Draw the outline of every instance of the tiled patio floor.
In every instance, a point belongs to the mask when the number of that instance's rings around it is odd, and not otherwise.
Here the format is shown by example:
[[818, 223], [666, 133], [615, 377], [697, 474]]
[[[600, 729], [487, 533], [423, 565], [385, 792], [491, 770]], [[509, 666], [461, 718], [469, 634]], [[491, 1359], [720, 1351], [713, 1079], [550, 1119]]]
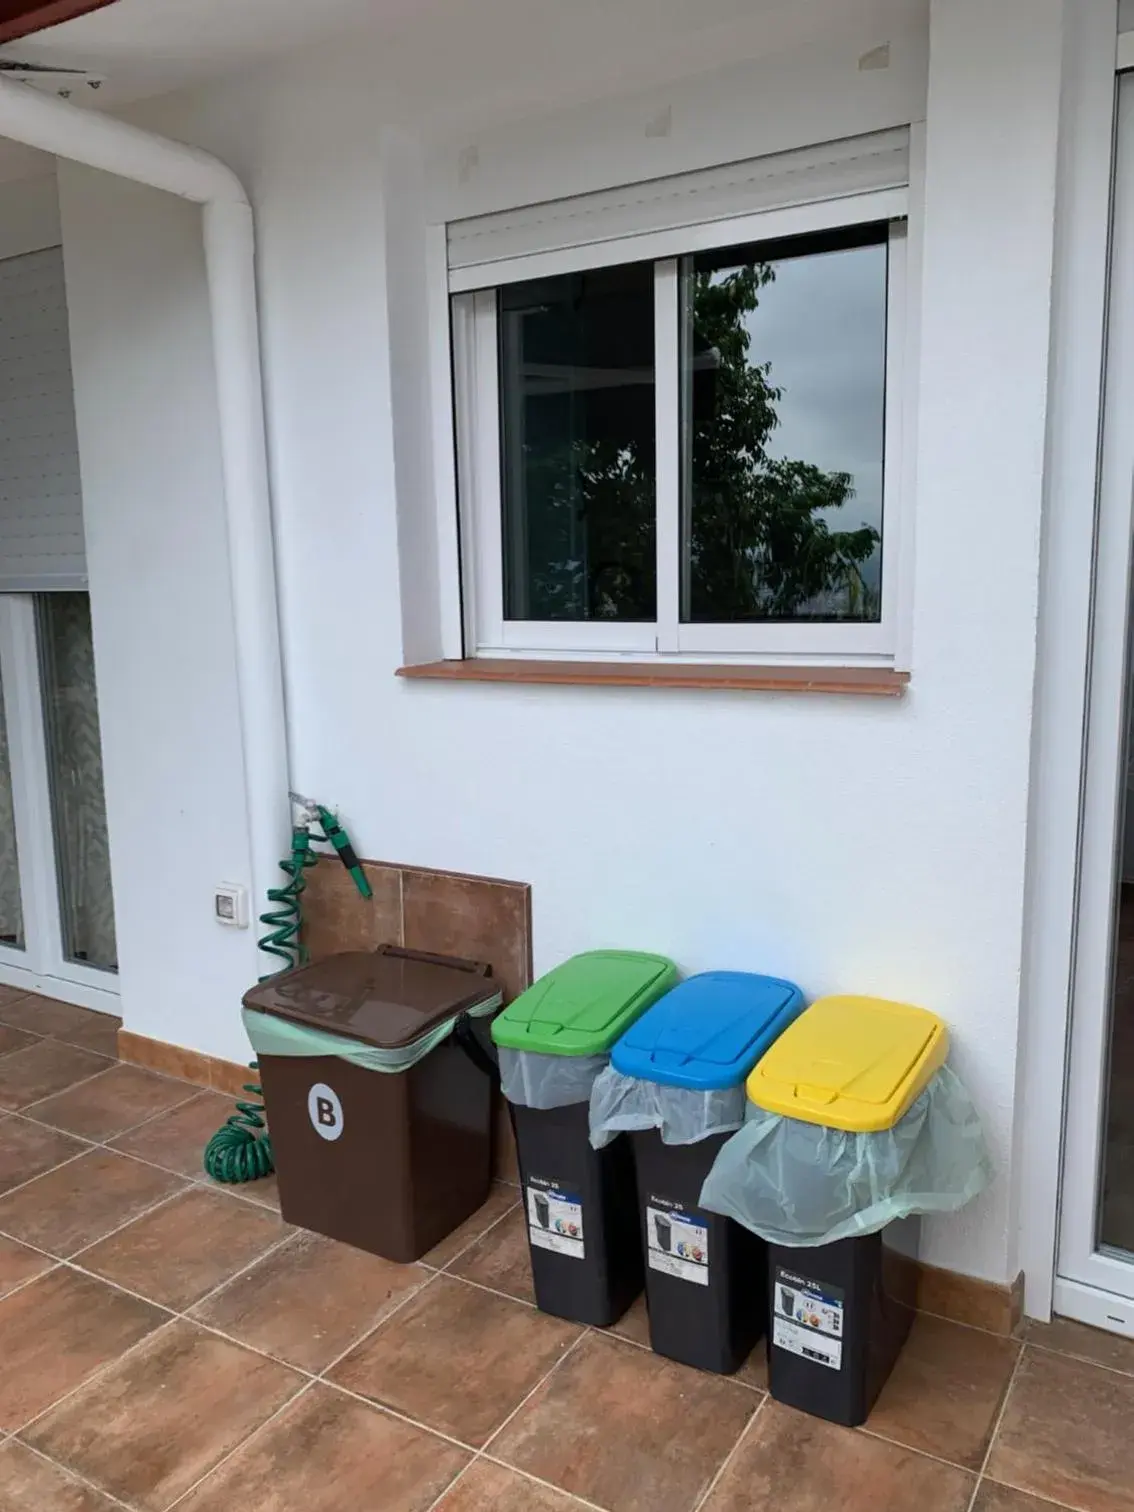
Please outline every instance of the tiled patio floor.
[[112, 1026], [91, 1013], [0, 991], [0, 1512], [108, 1512], [112, 1508], [201, 1512], [566, 1512], [587, 1506], [613, 1512], [887, 1512], [1039, 1512], [1053, 1504], [1088, 1512], [1134, 1510], [1134, 1344], [1067, 1324], [1033, 1329], [1022, 1343], [923, 1317], [866, 1430], [839, 1430], [771, 1403], [758, 1357], [731, 1381], [695, 1373], [648, 1352], [641, 1305], [608, 1334], [546, 1318], [533, 1308], [516, 1189], [501, 1184], [475, 1219], [417, 1266], [399, 1267], [285, 1226], [277, 1213], [272, 1181], [232, 1190], [212, 1187], [198, 1170], [203, 1142], [231, 1109], [225, 1097], [113, 1062]]

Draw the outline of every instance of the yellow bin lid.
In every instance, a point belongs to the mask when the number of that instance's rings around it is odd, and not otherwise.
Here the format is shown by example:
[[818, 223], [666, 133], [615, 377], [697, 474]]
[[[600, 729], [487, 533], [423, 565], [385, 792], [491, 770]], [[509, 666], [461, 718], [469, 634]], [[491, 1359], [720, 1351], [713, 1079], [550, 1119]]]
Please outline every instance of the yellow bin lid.
[[765, 1110], [810, 1123], [855, 1132], [875, 1132], [891, 1128], [909, 1109], [948, 1056], [948, 1030], [935, 1014], [914, 1006], [869, 997], [831, 996], [817, 1000], [788, 1027], [757, 1064], [746, 1081], [748, 1099]]

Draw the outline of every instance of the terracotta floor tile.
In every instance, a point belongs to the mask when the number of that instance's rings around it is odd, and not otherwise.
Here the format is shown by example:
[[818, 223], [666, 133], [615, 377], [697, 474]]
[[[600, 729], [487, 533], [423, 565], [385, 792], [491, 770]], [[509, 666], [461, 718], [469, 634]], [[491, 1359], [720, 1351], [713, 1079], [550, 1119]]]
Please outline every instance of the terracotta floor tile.
[[0, 1235], [0, 1299], [51, 1267], [54, 1263], [50, 1258]]
[[982, 1483], [972, 1507], [972, 1512], [1054, 1512], [1056, 1504], [1030, 1495], [985, 1479]]
[[451, 1273], [530, 1303], [535, 1301], [526, 1224], [522, 1210], [519, 1206], [472, 1247], [451, 1264]]
[[1028, 1346], [990, 1456], [987, 1471], [993, 1479], [1088, 1512], [1129, 1512], [1134, 1506], [1134, 1378]]
[[116, 1058], [116, 1032], [122, 1021], [117, 1017], [38, 995], [27, 995], [16, 1004], [0, 1006], [0, 1016], [6, 1024]]
[[1019, 1343], [929, 1316], [920, 1316], [866, 1426], [875, 1434], [979, 1471], [1020, 1350]]
[[66, 1135], [25, 1120], [0, 1114], [0, 1195], [41, 1175], [88, 1148], [85, 1144]]
[[425, 1512], [462, 1468], [470, 1456], [446, 1442], [323, 1386], [315, 1386], [289, 1407], [178, 1506], [178, 1512], [227, 1512], [242, 1507], [262, 1512]]
[[578, 1512], [582, 1504], [566, 1494], [546, 1488], [512, 1470], [481, 1460], [471, 1467], [437, 1505], [436, 1512]]
[[275, 1174], [246, 1183], [234, 1184], [217, 1183], [206, 1177], [205, 1184], [212, 1189], [223, 1191], [228, 1195], [280, 1213], [280, 1202], [277, 1178]]
[[0, 1512], [115, 1512], [114, 1504], [96, 1491], [79, 1483], [65, 1472], [13, 1439], [0, 1446]]
[[254, 1261], [289, 1232], [278, 1215], [230, 1200], [204, 1188], [190, 1188], [178, 1197], [82, 1252], [75, 1263], [117, 1284], [181, 1312]]
[[493, 1455], [565, 1490], [617, 1512], [687, 1512], [703, 1494], [763, 1399], [753, 1392], [723, 1378], [699, 1373], [603, 1335], [590, 1334], [546, 1381], [492, 1445]]
[[0, 1302], [0, 1429], [15, 1430], [39, 1414], [98, 1369], [141, 1340], [169, 1316], [165, 1312], [91, 1278], [60, 1267]]
[[[222, 1332], [300, 1368], [318, 1373], [366, 1334], [401, 1301], [430, 1277], [421, 1267], [398, 1265], [311, 1233], [300, 1233], [193, 1311], [195, 1316]], [[241, 1211], [249, 1205], [233, 1202]]]
[[0, 1231], [52, 1254], [67, 1258], [123, 1225], [184, 1185], [180, 1178], [110, 1151], [95, 1149], [0, 1198]]
[[235, 1110], [231, 1099], [209, 1091], [201, 1091], [173, 1111], [153, 1119], [141, 1128], [110, 1141], [112, 1148], [134, 1155], [184, 1176], [203, 1179], [203, 1152], [208, 1140]]
[[1101, 1331], [1068, 1319], [1055, 1318], [1050, 1325], [1028, 1320], [1024, 1337], [1028, 1344], [1134, 1375], [1134, 1340]]
[[[635, 1302], [621, 1320], [603, 1332], [629, 1340], [646, 1348], [650, 1348], [649, 1316], [644, 1293]], [[761, 1340], [741, 1367], [730, 1379], [760, 1390], [767, 1390], [768, 1374], [766, 1344]]]
[[179, 1319], [50, 1412], [23, 1435], [30, 1444], [115, 1497], [151, 1512], [163, 1512], [301, 1388], [304, 1379], [283, 1366], [232, 1344]]
[[72, 1044], [118, 1060], [118, 1033], [122, 1025], [120, 1018], [99, 1012], [91, 1012], [88, 1021], [69, 1032], [51, 1036]]
[[29, 1032], [0, 1023], [0, 1055], [5, 1055], [37, 1043], [37, 1036]]
[[29, 995], [25, 989], [3, 985], [0, 988], [0, 1014], [6, 1008], [20, 1001]]
[[334, 1368], [329, 1377], [354, 1391], [476, 1447], [482, 1446], [578, 1337], [580, 1329], [512, 1301], [491, 1295], [441, 1275]]
[[876, 1438], [850, 1431], [768, 1401], [703, 1507], [703, 1512], [828, 1512], [835, 1507], [841, 1512], [966, 1512], [976, 1483], [973, 1475]]
[[195, 1088], [132, 1065], [115, 1064], [101, 1074], [69, 1090], [31, 1105], [24, 1110], [27, 1117], [94, 1141], [104, 1141], [186, 1101], [194, 1095]]
[[498, 1183], [493, 1183], [488, 1199], [482, 1207], [444, 1240], [423, 1257], [423, 1263], [439, 1269], [444, 1268], [508, 1213], [510, 1209], [518, 1205], [518, 1193], [514, 1188]]
[[19, 1109], [59, 1092], [108, 1068], [110, 1061], [89, 1051], [52, 1040], [41, 1040], [28, 1047], [0, 1058], [0, 1108]]

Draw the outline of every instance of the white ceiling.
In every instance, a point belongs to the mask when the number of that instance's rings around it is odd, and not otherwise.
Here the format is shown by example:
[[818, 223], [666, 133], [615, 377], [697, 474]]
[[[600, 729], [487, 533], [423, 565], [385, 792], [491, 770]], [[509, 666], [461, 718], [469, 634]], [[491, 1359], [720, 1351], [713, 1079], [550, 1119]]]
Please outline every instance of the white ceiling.
[[393, 31], [435, 9], [445, 0], [117, 0], [113, 5], [1, 48], [0, 56], [60, 67], [79, 67], [106, 77], [98, 102], [115, 103], [174, 90], [363, 24], [376, 31], [388, 26]]

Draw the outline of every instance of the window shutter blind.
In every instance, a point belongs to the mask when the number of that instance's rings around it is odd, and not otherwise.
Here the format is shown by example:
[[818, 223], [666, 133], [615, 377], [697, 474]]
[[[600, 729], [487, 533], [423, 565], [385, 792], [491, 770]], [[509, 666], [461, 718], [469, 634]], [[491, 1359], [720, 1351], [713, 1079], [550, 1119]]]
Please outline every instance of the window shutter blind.
[[79, 466], [62, 255], [58, 247], [0, 261], [0, 592], [75, 589], [87, 585]]
[[460, 287], [472, 287], [474, 273], [484, 270], [483, 286], [492, 283], [492, 266], [509, 259], [581, 247], [754, 213], [907, 186], [909, 182], [909, 131], [904, 127], [708, 169], [452, 222], [447, 228], [449, 271], [461, 273]]

